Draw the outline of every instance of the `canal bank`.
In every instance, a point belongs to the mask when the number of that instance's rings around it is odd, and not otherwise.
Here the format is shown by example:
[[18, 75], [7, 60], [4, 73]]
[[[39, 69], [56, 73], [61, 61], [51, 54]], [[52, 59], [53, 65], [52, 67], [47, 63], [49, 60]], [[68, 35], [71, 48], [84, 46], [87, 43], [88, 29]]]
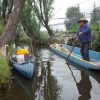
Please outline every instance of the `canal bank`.
[[0, 85], [3, 84], [8, 84], [11, 78], [10, 65], [9, 67], [8, 63], [5, 58], [0, 55]]

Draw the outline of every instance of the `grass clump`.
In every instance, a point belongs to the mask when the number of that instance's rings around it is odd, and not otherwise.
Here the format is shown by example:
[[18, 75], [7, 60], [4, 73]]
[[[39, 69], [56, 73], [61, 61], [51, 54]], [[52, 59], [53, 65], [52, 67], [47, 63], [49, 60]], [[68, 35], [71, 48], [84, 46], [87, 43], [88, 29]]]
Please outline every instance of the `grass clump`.
[[0, 84], [4, 83], [5, 84], [9, 82], [11, 77], [10, 67], [9, 66], [6, 60], [0, 55]]

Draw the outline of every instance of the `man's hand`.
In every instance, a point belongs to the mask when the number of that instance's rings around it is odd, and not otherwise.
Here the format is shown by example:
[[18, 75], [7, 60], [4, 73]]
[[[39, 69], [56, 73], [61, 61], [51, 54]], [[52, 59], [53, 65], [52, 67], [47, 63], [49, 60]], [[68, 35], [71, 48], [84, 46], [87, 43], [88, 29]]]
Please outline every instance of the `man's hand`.
[[83, 34], [82, 32], [79, 32], [79, 36]]
[[78, 37], [79, 36], [75, 35], [71, 38], [74, 39], [76, 41], [78, 41]]
[[77, 35], [75, 35], [71, 38], [73, 39], [77, 38]]
[[75, 39], [75, 41], [78, 41], [79, 40], [77, 36]]

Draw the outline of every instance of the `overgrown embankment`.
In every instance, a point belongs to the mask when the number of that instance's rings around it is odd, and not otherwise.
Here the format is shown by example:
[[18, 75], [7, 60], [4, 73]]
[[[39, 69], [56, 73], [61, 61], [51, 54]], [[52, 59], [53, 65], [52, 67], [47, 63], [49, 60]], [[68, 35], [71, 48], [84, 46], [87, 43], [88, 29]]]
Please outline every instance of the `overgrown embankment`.
[[[47, 32], [39, 32], [41, 33], [37, 33], [37, 34], [33, 39], [32, 37], [30, 41], [30, 37], [28, 37], [24, 32], [23, 35], [20, 35], [17, 40], [17, 44], [19, 42], [20, 44], [20, 42], [24, 43], [28, 43], [33, 42], [33, 44], [41, 46], [47, 46], [53, 43], [64, 43], [64, 37], [66, 36], [62, 37], [62, 35], [67, 35], [63, 33], [60, 33], [55, 33], [55, 36], [51, 37], [49, 36]], [[56, 36], [56, 34], [58, 35], [59, 34], [60, 36]], [[19, 40], [19, 41], [18, 42], [18, 40]]]
[[11, 77], [10, 67], [9, 66], [7, 61], [0, 55], [0, 85], [3, 84], [5, 84], [9, 82]]

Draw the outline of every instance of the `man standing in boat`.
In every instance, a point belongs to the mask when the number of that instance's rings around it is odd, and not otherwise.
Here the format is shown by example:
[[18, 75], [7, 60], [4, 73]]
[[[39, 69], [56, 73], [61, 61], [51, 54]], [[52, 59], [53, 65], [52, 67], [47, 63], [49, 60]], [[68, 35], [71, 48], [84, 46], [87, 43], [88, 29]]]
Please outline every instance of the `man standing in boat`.
[[89, 24], [88, 26], [88, 22], [85, 18], [81, 18], [78, 22], [79, 24], [79, 28], [76, 34], [76, 39], [79, 39], [82, 45], [81, 48], [81, 54], [83, 59], [89, 61], [90, 61], [89, 52], [90, 47], [91, 43], [91, 30]]

